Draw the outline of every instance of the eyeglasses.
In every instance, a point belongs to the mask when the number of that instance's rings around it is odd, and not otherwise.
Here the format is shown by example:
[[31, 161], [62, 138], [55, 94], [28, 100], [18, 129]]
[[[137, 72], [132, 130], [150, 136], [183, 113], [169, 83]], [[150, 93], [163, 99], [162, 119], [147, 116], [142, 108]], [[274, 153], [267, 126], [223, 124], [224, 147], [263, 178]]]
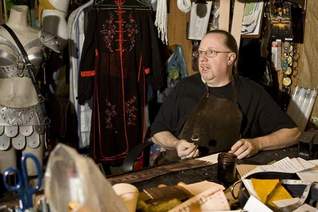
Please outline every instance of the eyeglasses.
[[208, 49], [205, 51], [201, 50], [197, 50], [197, 51], [195, 55], [197, 57], [201, 57], [205, 55], [206, 56], [209, 58], [212, 58], [216, 57], [218, 53], [231, 53], [231, 51], [219, 51], [212, 49]]

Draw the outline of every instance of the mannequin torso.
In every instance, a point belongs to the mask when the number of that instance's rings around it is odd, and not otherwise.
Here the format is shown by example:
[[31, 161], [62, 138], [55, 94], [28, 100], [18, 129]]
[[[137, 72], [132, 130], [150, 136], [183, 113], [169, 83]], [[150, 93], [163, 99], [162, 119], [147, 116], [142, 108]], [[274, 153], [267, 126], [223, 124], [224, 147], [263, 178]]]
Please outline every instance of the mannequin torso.
[[[39, 102], [34, 86], [30, 78], [31, 77], [17, 76], [16, 77], [2, 78], [0, 76], [0, 105], [5, 106], [19, 108], [28, 107], [36, 104]], [[17, 6], [13, 6], [11, 10], [9, 19], [6, 24], [14, 31], [22, 44], [25, 48], [27, 52], [29, 58], [32, 63], [38, 69], [42, 59], [41, 56], [41, 48], [42, 46], [39, 40], [39, 32], [36, 30], [28, 26], [27, 21], [27, 6], [21, 5]], [[0, 45], [2, 52], [5, 52], [10, 55], [13, 55], [17, 61], [6, 61], [0, 57], [0, 66], [11, 66], [15, 65], [18, 61], [22, 61], [22, 56], [19, 52], [17, 46], [14, 50], [11, 46], [13, 45], [16, 46], [14, 41], [10, 35], [5, 29], [1, 27], [0, 30], [0, 34], [1, 40]], [[4, 44], [9, 43], [11, 44]]]
[[[22, 54], [13, 38], [5, 28], [0, 27], [0, 172], [9, 167], [15, 167], [17, 158], [20, 155], [15, 152], [19, 151], [32, 153], [42, 162], [45, 140], [46, 142], [47, 118], [43, 107], [44, 103], [40, 102], [34, 85], [31, 78]], [[39, 31], [28, 26], [27, 17], [28, 7], [24, 5], [16, 5], [12, 6], [9, 19], [6, 24], [16, 35], [26, 51], [28, 58], [34, 67], [31, 72], [38, 72], [42, 64], [43, 56], [42, 50], [45, 46], [58, 52], [64, 48], [63, 44], [67, 42], [67, 33], [65, 15], [60, 13], [67, 9], [69, 0], [58, 1], [43, 0], [50, 2], [53, 8], [43, 8], [50, 9], [46, 18], [48, 19], [47, 24], [43, 21], [43, 25], [41, 29], [41, 37]], [[32, 163], [28, 167], [28, 172], [30, 176], [37, 174]], [[51, 9], [60, 9], [64, 10], [55, 12]], [[50, 44], [57, 49], [50, 48]], [[48, 29], [47, 33], [42, 29]]]
[[[16, 166], [17, 155], [15, 151], [19, 150], [32, 153], [42, 162], [46, 128], [46, 118], [43, 109], [39, 103], [39, 99], [36, 91], [31, 79], [22, 54], [13, 38], [5, 28], [0, 27], [0, 129], [4, 129], [4, 133], [0, 134], [0, 169], [1, 173], [5, 168]], [[12, 29], [18, 38], [27, 53], [29, 60], [35, 66], [33, 72], [37, 72], [40, 68], [43, 59], [42, 44], [39, 38], [39, 31], [28, 26], [27, 19], [27, 15], [28, 7], [24, 5], [15, 5], [11, 8], [9, 20], [6, 25]], [[31, 176], [36, 173], [32, 163], [28, 168], [29, 173]]]

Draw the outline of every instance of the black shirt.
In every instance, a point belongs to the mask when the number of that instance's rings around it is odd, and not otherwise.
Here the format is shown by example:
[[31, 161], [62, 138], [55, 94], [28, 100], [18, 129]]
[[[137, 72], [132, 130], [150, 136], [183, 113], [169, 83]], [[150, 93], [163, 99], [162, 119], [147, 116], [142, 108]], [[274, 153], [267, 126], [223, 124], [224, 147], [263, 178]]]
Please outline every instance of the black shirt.
[[294, 128], [296, 126], [286, 113], [280, 109], [278, 105], [264, 89], [256, 83], [244, 77], [238, 77], [233, 81], [235, 82], [221, 87], [209, 88], [203, 83], [199, 74], [195, 74], [178, 83], [177, 85], [167, 98], [161, 107], [151, 127], [152, 134], [153, 134], [163, 131], [170, 131], [173, 135], [177, 136], [180, 132], [187, 118], [203, 96], [207, 91], [216, 96], [226, 98], [236, 102], [243, 115], [243, 119], [241, 125], [241, 134], [243, 138], [250, 138], [263, 136], [283, 128]]

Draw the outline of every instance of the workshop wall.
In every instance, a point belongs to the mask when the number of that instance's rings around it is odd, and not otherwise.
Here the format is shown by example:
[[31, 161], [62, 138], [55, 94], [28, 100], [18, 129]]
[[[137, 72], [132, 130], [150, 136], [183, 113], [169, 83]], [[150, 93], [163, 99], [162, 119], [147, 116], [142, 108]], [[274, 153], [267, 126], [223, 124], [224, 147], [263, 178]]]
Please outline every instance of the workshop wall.
[[[304, 41], [303, 45], [301, 45], [300, 52], [300, 70], [298, 78], [299, 78], [299, 85], [301, 86], [313, 88], [318, 88], [318, 69], [317, 71], [318, 64], [317, 60], [318, 56], [318, 41], [317, 37], [318, 31], [318, 1], [316, 0], [307, 0], [307, 4], [305, 24]], [[312, 117], [317, 117], [318, 120], [318, 105], [316, 101], [313, 112]]]

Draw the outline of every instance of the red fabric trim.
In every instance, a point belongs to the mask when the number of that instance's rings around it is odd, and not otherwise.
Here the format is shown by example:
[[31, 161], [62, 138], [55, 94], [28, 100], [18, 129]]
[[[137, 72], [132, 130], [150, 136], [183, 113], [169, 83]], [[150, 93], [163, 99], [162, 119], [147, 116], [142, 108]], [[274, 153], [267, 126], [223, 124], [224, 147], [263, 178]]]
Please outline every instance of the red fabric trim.
[[99, 52], [97, 48], [95, 50], [95, 57], [98, 58], [99, 58]]
[[80, 76], [84, 78], [85, 77], [92, 77], [96, 76], [96, 71], [94, 70], [85, 70], [87, 71], [82, 71], [80, 72]]
[[144, 71], [144, 72], [147, 76], [150, 72], [150, 68], [145, 68]]

